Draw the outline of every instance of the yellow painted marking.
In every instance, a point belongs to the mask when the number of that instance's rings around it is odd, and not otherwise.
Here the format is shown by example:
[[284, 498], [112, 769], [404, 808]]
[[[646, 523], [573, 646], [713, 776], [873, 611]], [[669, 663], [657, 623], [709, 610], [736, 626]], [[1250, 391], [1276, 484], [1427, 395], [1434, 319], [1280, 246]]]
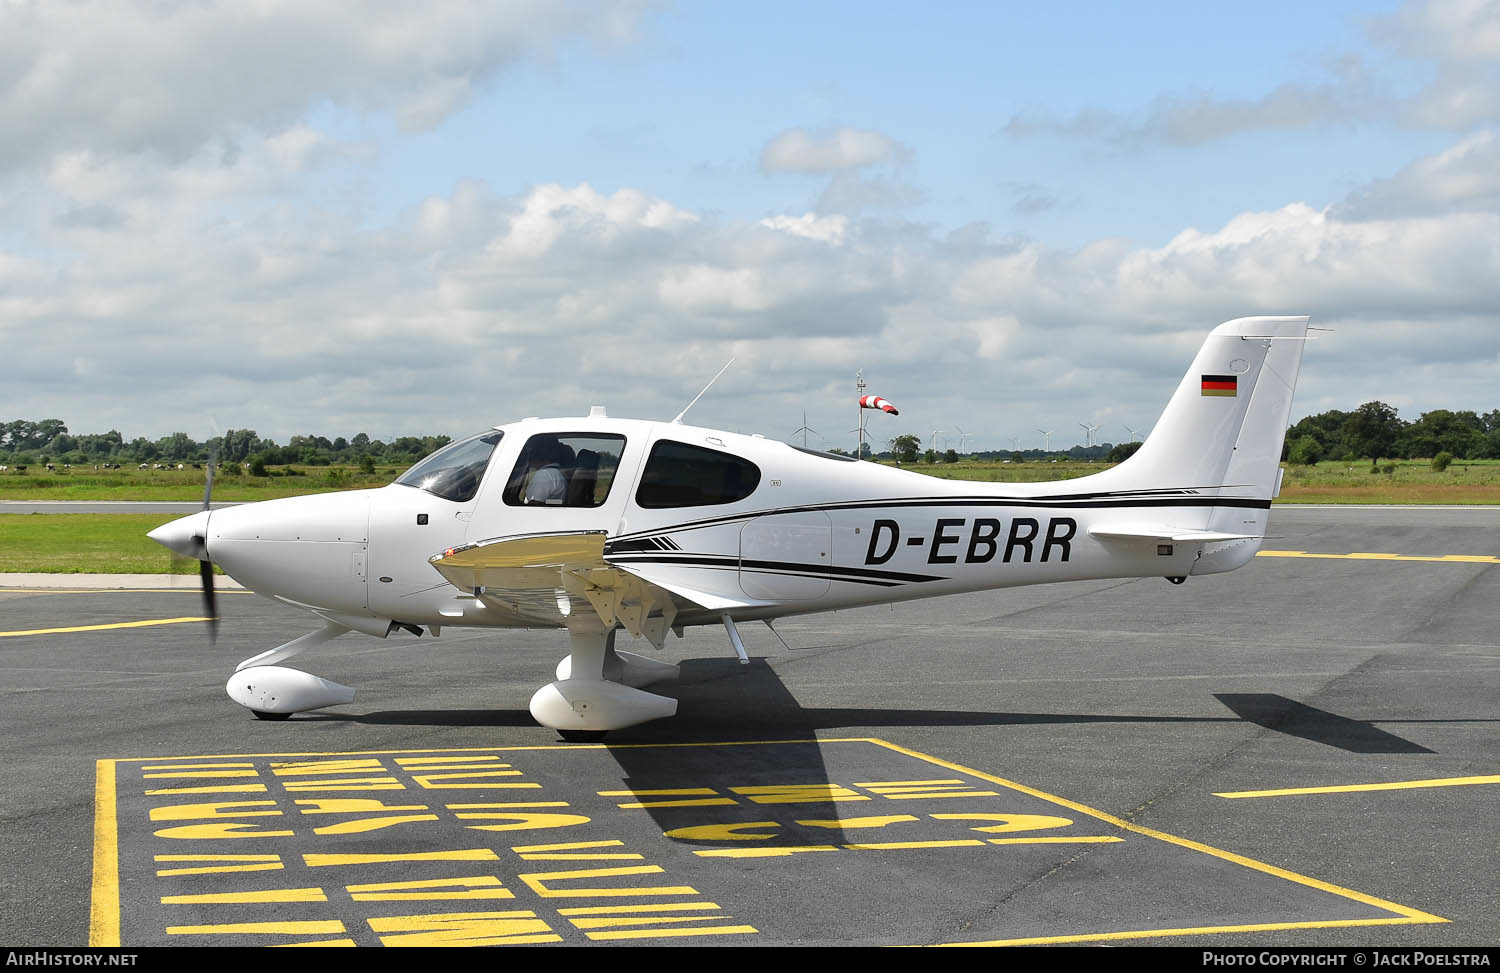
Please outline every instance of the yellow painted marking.
[[[865, 738], [867, 742], [961, 773], [967, 774], [1097, 819], [1121, 829], [1202, 853], [1269, 875], [1391, 912], [1402, 918], [1391, 920], [1356, 920], [1346, 923], [1335, 921], [1309, 923], [1302, 926], [1291, 925], [1274, 928], [1322, 928], [1344, 924], [1359, 925], [1402, 923], [1445, 923], [1449, 920], [1386, 900], [1309, 877], [1194, 841], [1151, 829], [1069, 800], [1003, 778], [978, 771], [877, 738]], [[1203, 932], [1239, 931], [1244, 928], [1272, 928], [1271, 927], [1221, 927]], [[1172, 933], [1158, 931], [1140, 935], [1167, 935]]]
[[320, 940], [294, 943], [274, 944], [274, 948], [322, 947], [355, 947], [356, 943], [351, 939]]
[[1409, 924], [1423, 922], [1448, 922], [1449, 920], [1438, 918], [1393, 917], [1389, 918], [1313, 921], [1136, 930], [1107, 933], [1069, 935], [969, 942], [940, 943], [932, 945], [950, 947], [983, 947], [1060, 944], [1086, 942], [1103, 942], [1192, 935], [1208, 935], [1305, 929], [1344, 928]]
[[294, 803], [304, 809], [300, 812], [305, 815], [385, 812], [406, 811], [429, 811], [428, 805], [403, 805], [389, 806], [377, 799], [321, 798], [313, 799], [297, 799]]
[[592, 841], [512, 846], [511, 851], [521, 854], [540, 852], [565, 851], [592, 848], [623, 847], [623, 841], [617, 840]]
[[520, 856], [524, 861], [613, 861], [644, 860], [644, 855], [633, 853], [584, 853], [527, 853]]
[[248, 822], [222, 821], [204, 824], [180, 826], [156, 831], [155, 836], [165, 838], [191, 840], [204, 840], [228, 838], [287, 837], [295, 835], [292, 830], [261, 830], [258, 825]]
[[1000, 796], [994, 792], [977, 789], [972, 783], [958, 779], [940, 779], [927, 781], [864, 782], [855, 784], [891, 799], [913, 799]]
[[1040, 844], [1088, 844], [1119, 843], [1125, 840], [1117, 836], [1096, 836], [1062, 837], [1048, 836], [1043, 837], [988, 839], [988, 844], [1001, 845]]
[[588, 933], [588, 939], [602, 941], [608, 940], [671, 937], [744, 934], [753, 934], [759, 932], [755, 927], [747, 925], [710, 927], [682, 929], [634, 930]]
[[955, 839], [945, 840], [844, 844], [844, 848], [852, 850], [900, 850], [959, 847], [972, 847], [981, 846], [985, 843], [978, 839]]
[[722, 914], [695, 916], [653, 916], [578, 918], [569, 920], [575, 927], [582, 930], [632, 926], [700, 922], [711, 920], [731, 919], [731, 916]]
[[236, 865], [186, 867], [167, 869], [158, 869], [156, 873], [157, 877], [165, 877], [194, 874], [210, 874], [281, 870], [285, 867], [281, 862], [271, 863]]
[[488, 848], [450, 851], [384, 854], [376, 853], [352, 854], [303, 854], [303, 861], [309, 867], [314, 867], [424, 861], [498, 861], [500, 856]]
[[710, 849], [695, 851], [695, 855], [701, 857], [752, 858], [783, 857], [806, 852], [838, 851], [838, 847], [833, 845], [813, 845], [811, 846], [782, 846], [768, 847], [762, 846], [738, 848]]
[[1487, 775], [1466, 777], [1427, 779], [1352, 785], [1340, 785], [1217, 793], [1213, 796], [1231, 799], [1297, 795], [1413, 789], [1491, 784], [1500, 783], [1500, 775]]
[[759, 841], [768, 840], [778, 836], [779, 832], [764, 834], [754, 834], [740, 833], [748, 829], [763, 828], [781, 828], [780, 823], [773, 821], [710, 824], [677, 828], [664, 832], [665, 837], [684, 840], [731, 841]]
[[699, 903], [656, 903], [636, 905], [603, 907], [582, 907], [560, 908], [556, 911], [561, 915], [568, 916], [632, 914], [647, 912], [689, 911], [693, 910], [714, 911], [721, 910], [722, 906], [711, 902]]
[[562, 938], [551, 931], [546, 922], [529, 911], [509, 911], [396, 916], [367, 919], [368, 924], [386, 946], [476, 946], [560, 942]]
[[451, 803], [445, 804], [446, 808], [453, 811], [466, 810], [483, 810], [492, 809], [496, 810], [518, 808], [524, 809], [566, 807], [571, 806], [565, 801], [547, 801], [543, 802], [507, 802], [485, 803]]
[[889, 815], [839, 819], [809, 819], [795, 821], [798, 825], [821, 828], [836, 829], [861, 828], [881, 828], [891, 824], [917, 822], [919, 818], [909, 815]]
[[1500, 563], [1500, 557], [1488, 555], [1456, 555], [1426, 556], [1360, 552], [1344, 554], [1324, 553], [1313, 553], [1297, 550], [1261, 550], [1256, 556], [1284, 558], [1341, 559], [1423, 562], [1474, 563]]
[[846, 801], [862, 801], [871, 800], [868, 796], [859, 794], [844, 786], [828, 783], [799, 785], [795, 784], [742, 786], [729, 788], [733, 793], [744, 795], [757, 804], [816, 803]]
[[494, 876], [472, 876], [455, 878], [349, 885], [346, 889], [354, 901], [389, 901], [483, 899], [513, 899], [515, 894], [504, 887], [499, 878]]
[[156, 855], [153, 860], [160, 864], [176, 862], [197, 862], [202, 864], [174, 868], [158, 869], [156, 873], [158, 877], [194, 874], [209, 874], [277, 870], [285, 868], [278, 854], [256, 855], [207, 855], [184, 854], [180, 855]]
[[523, 776], [522, 772], [514, 770], [486, 770], [474, 771], [413, 775], [413, 779], [422, 787], [428, 789], [506, 788], [511, 789], [541, 789], [540, 783], [491, 782], [488, 778]]
[[971, 829], [979, 832], [994, 833], [1049, 829], [1069, 826], [1074, 822], [1068, 818], [1047, 815], [970, 813], [968, 814], [932, 814], [933, 818], [939, 820], [982, 821], [996, 821], [1000, 824], [975, 827]]
[[314, 833], [320, 835], [335, 835], [365, 833], [408, 823], [440, 820], [436, 814], [424, 814], [357, 819], [314, 828]]
[[241, 764], [225, 763], [219, 764], [150, 766], [143, 768], [143, 779], [200, 778], [239, 778], [260, 776], [251, 764]]
[[[443, 755], [403, 757], [396, 758], [396, 762], [404, 768], [421, 765], [439, 765], [469, 761], [497, 761], [501, 759], [497, 754], [474, 754], [469, 755], [441, 756]], [[507, 767], [511, 764], [501, 764]]]
[[325, 780], [287, 781], [284, 786], [287, 792], [336, 791], [373, 791], [406, 789], [404, 784], [394, 777], [371, 777]]
[[328, 897], [321, 888], [279, 889], [161, 896], [161, 904], [205, 904], [262, 903], [326, 902]]
[[195, 787], [149, 789], [143, 792], [145, 796], [153, 796], [191, 794], [247, 793], [267, 793], [267, 786], [263, 784], [239, 784], [237, 785], [214, 785]]
[[120, 943], [120, 905], [118, 859], [118, 834], [116, 792], [116, 761], [99, 759], [96, 764], [94, 845], [89, 936], [89, 946], [94, 947], [118, 947]]
[[467, 812], [455, 814], [461, 820], [501, 820], [510, 822], [502, 824], [468, 825], [470, 830], [499, 831], [526, 830], [568, 827], [588, 823], [593, 819], [580, 814], [542, 813], [529, 813]]
[[674, 895], [699, 895], [698, 890], [688, 886], [603, 887], [587, 888], [551, 888], [548, 883], [579, 879], [604, 878], [663, 873], [664, 869], [655, 865], [642, 865], [568, 871], [530, 873], [517, 876], [542, 898], [569, 898]]
[[271, 766], [276, 777], [379, 772], [386, 772], [385, 768], [378, 759], [344, 759], [290, 762], [273, 762]]
[[338, 933], [347, 931], [340, 920], [313, 920], [309, 921], [271, 921], [182, 926], [170, 926], [164, 931], [169, 935], [282, 934], [307, 934]]
[[734, 799], [718, 796], [714, 788], [699, 788], [653, 789], [598, 791], [599, 796], [610, 797], [658, 797], [675, 798], [671, 800], [641, 801], [621, 803], [617, 806], [623, 809], [639, 809], [661, 807], [684, 807], [733, 805], [737, 803]]
[[[275, 807], [276, 801], [244, 801], [240, 802], [222, 802], [169, 805], [150, 809], [150, 821], [196, 820], [200, 819], [269, 816], [280, 816], [284, 813]], [[270, 806], [271, 810], [229, 810], [234, 809]]]
[[162, 619], [42, 629], [0, 632], [0, 638], [52, 634], [59, 634], [157, 626], [164, 625], [210, 621], [208, 617], [182, 617], [180, 618]]

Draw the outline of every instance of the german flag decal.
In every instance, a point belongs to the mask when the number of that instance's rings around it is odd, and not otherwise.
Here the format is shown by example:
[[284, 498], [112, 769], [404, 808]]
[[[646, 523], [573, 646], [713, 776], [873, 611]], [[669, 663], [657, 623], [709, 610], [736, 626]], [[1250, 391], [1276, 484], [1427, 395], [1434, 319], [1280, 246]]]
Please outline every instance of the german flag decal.
[[1201, 395], [1206, 396], [1214, 396], [1235, 397], [1237, 393], [1237, 376], [1233, 374], [1221, 375], [1214, 375], [1206, 374], [1201, 376]]

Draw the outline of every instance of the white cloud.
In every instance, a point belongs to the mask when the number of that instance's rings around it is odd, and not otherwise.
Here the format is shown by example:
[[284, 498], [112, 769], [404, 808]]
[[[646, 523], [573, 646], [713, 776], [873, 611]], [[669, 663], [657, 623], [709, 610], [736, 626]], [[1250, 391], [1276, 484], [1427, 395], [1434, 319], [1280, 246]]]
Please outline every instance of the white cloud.
[[172, 170], [129, 159], [59, 158], [37, 193], [11, 198], [1, 216], [33, 246], [0, 250], [0, 345], [7, 349], [7, 400], [14, 417], [60, 415], [80, 432], [116, 427], [132, 437], [189, 428], [203, 414], [268, 435], [457, 433], [524, 414], [576, 414], [601, 401], [614, 413], [671, 417], [733, 351], [740, 361], [693, 413], [698, 422], [788, 436], [802, 410], [837, 443], [856, 368], [904, 411], [882, 435], [957, 422], [995, 447], [1036, 426], [1066, 428], [1091, 415], [1148, 427], [1206, 331], [1223, 319], [1254, 313], [1308, 313], [1340, 333], [1310, 350], [1303, 402], [1347, 409], [1377, 396], [1404, 408], [1494, 408], [1500, 298], [1500, 206], [1494, 205], [1494, 136], [1478, 136], [1370, 186], [1328, 212], [1300, 204], [1241, 214], [1216, 229], [1184, 230], [1162, 248], [1103, 238], [1075, 251], [989, 237], [980, 226], [949, 235], [899, 222], [811, 213], [719, 222], [642, 191], [547, 184], [507, 197], [474, 180], [419, 205], [397, 226], [369, 228], [355, 211], [297, 209], [277, 194], [291, 177], [345, 147], [308, 128], [292, 128], [260, 140], [245, 139], [232, 166], [202, 152]]
[[312, 106], [327, 101], [367, 110], [394, 111], [407, 128], [429, 128], [462, 103], [472, 86], [528, 58], [545, 57], [567, 37], [627, 38], [637, 3], [512, 1], [501, 4], [450, 0], [413, 4], [392, 0], [355, 4], [273, 0], [251, 3], [228, 0], [102, 0], [88, 4], [19, 1], [0, 4], [0, 170], [39, 165], [57, 154], [85, 151], [96, 156], [147, 153], [182, 159], [222, 136], [287, 129]]
[[772, 138], [762, 150], [761, 165], [767, 171], [822, 173], [896, 161], [908, 153], [900, 144], [880, 133], [843, 127], [831, 132], [812, 134], [800, 128], [789, 129]]
[[1338, 218], [1353, 220], [1432, 215], [1462, 211], [1500, 211], [1500, 134], [1487, 129], [1468, 137], [1440, 153], [1417, 160], [1389, 178], [1377, 180], [1354, 194], [1332, 211]]

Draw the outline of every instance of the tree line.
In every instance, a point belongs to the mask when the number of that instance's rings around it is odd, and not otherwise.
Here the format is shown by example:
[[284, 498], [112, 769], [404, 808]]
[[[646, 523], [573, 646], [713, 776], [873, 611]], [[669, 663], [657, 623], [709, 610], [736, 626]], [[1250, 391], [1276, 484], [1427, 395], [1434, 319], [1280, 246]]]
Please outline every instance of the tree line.
[[19, 465], [52, 463], [78, 465], [215, 462], [262, 466], [298, 464], [312, 466], [349, 465], [408, 465], [451, 441], [449, 436], [399, 437], [387, 443], [359, 432], [353, 438], [293, 435], [285, 445], [258, 436], [255, 430], [233, 429], [200, 443], [180, 431], [153, 441], [141, 436], [127, 442], [117, 429], [99, 434], [71, 434], [62, 419], [16, 420], [0, 424], [0, 464]]
[[1352, 412], [1333, 410], [1304, 418], [1288, 429], [1283, 459], [1299, 464], [1309, 464], [1324, 460], [1431, 459], [1446, 453], [1461, 459], [1500, 459], [1500, 409], [1480, 415], [1473, 411], [1432, 410], [1412, 422], [1400, 419], [1396, 408], [1377, 400], [1362, 405]]
[[[451, 441], [449, 436], [398, 437], [387, 443], [360, 432], [351, 438], [296, 434], [284, 446], [249, 429], [231, 430], [200, 443], [180, 431], [153, 441], [141, 436], [127, 442], [119, 431], [73, 435], [61, 419], [15, 420], [0, 424], [0, 464], [114, 464], [218, 462], [264, 466], [408, 465]], [[1300, 419], [1287, 433], [1283, 458], [1298, 464], [1324, 460], [1433, 458], [1444, 452], [1461, 459], [1500, 459], [1500, 408], [1488, 412], [1432, 410], [1409, 422], [1400, 418], [1396, 408], [1376, 400], [1349, 412], [1333, 410]], [[1043, 453], [1039, 450], [970, 452], [975, 458], [1029, 459], [1062, 455], [1079, 458], [1120, 460], [1109, 444]], [[951, 462], [957, 457], [953, 450], [924, 456], [917, 436], [898, 436], [891, 441], [892, 451], [878, 455], [904, 461]]]

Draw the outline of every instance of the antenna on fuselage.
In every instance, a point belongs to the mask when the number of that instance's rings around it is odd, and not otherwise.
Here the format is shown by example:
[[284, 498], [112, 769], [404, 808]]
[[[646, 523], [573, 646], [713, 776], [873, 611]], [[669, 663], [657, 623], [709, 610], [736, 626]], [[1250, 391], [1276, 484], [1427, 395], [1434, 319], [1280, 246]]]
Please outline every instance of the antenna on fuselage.
[[672, 421], [674, 423], [681, 423], [683, 418], [692, 407], [708, 390], [736, 359], [735, 355], [730, 358], [726, 363], [704, 387]]

